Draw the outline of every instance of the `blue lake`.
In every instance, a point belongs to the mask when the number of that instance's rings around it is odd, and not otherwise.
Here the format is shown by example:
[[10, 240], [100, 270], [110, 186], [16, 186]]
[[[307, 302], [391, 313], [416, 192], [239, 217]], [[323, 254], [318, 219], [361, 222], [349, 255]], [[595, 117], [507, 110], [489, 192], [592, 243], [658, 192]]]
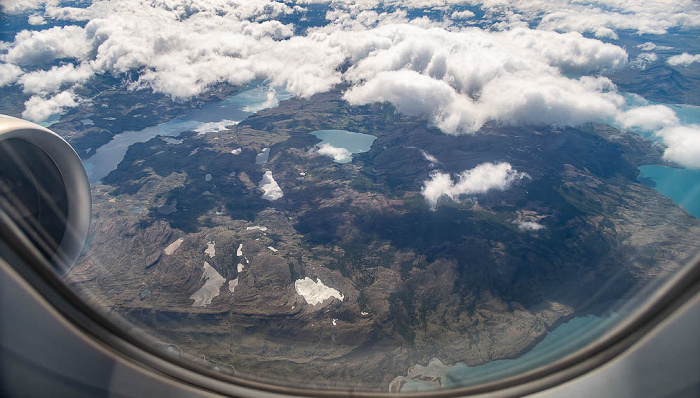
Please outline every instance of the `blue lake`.
[[251, 84], [243, 90], [220, 102], [208, 104], [201, 108], [192, 110], [181, 117], [138, 131], [128, 131], [117, 135], [108, 143], [98, 148], [94, 155], [83, 162], [91, 183], [97, 183], [108, 174], [117, 168], [127, 151], [129, 146], [147, 141], [157, 136], [177, 136], [186, 131], [196, 131], [204, 134], [208, 132], [221, 130], [227, 126], [234, 125], [243, 120], [250, 115], [260, 110], [276, 106], [279, 101], [291, 98], [290, 94], [281, 89], [271, 90], [267, 87]]
[[[323, 141], [318, 144], [319, 147], [328, 144], [335, 148], [342, 148], [346, 150], [351, 154], [362, 153], [369, 151], [373, 143], [377, 137], [373, 135], [352, 132], [344, 130], [318, 130], [310, 133]], [[351, 161], [352, 157], [337, 157], [333, 160], [338, 163], [347, 163]]]

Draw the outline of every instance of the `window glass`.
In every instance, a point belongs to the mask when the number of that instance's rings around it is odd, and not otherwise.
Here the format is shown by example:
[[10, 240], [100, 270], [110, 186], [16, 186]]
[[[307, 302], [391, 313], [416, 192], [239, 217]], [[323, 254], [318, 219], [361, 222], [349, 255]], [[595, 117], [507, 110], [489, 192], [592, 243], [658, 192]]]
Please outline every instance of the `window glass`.
[[639, 307], [655, 288], [700, 252], [700, 5], [692, 0], [623, 2], [606, 0], [588, 2], [366, 1], [349, 3], [325, 1], [79, 1], [59, 3], [40, 1], [3, 3], [0, 51], [0, 112], [39, 123], [65, 138], [80, 156], [90, 179], [93, 205], [90, 235], [82, 256], [66, 276], [64, 282], [120, 326], [164, 352], [228, 374], [275, 384], [308, 388], [390, 392], [430, 391], [470, 386], [520, 374], [558, 360], [588, 345]]

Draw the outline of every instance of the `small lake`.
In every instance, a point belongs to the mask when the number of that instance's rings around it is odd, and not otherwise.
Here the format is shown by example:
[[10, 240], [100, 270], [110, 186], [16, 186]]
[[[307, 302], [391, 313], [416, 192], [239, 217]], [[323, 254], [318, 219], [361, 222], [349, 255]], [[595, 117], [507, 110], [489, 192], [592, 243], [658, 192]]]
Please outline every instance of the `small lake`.
[[292, 97], [283, 89], [273, 89], [260, 85], [251, 84], [236, 94], [220, 102], [208, 104], [199, 109], [194, 109], [188, 112], [184, 116], [138, 131], [127, 131], [117, 135], [108, 143], [98, 148], [93, 156], [83, 162], [89, 178], [90, 183], [97, 183], [117, 167], [126, 154], [128, 147], [136, 143], [145, 142], [157, 136], [164, 136], [175, 137], [186, 131], [194, 131], [204, 134], [224, 129], [228, 126], [235, 125], [252, 114], [263, 109], [274, 107], [281, 101]]
[[[377, 137], [372, 135], [341, 130], [318, 130], [310, 133], [323, 141], [316, 146], [321, 147], [327, 144], [336, 149], [344, 149], [350, 154], [363, 153], [369, 151], [373, 143]], [[335, 156], [334, 161], [338, 163], [347, 163], [352, 160], [352, 156]]]

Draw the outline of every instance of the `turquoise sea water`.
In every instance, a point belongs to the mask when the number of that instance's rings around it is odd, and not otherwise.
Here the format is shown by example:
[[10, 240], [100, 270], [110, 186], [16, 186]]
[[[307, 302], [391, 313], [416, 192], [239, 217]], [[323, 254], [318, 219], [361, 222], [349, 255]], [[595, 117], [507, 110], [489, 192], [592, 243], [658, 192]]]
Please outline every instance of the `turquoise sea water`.
[[[532, 349], [518, 358], [492, 361], [482, 365], [473, 367], [460, 363], [447, 367], [441, 388], [455, 388], [493, 381], [525, 372], [555, 361], [584, 347], [594, 340], [607, 330], [617, 321], [618, 315], [612, 314], [605, 317], [600, 317], [589, 315], [574, 318], [560, 325], [550, 332]], [[433, 388], [418, 380], [414, 380], [405, 384], [401, 392], [420, 391], [427, 391]]]
[[700, 219], [700, 170], [694, 170], [662, 166], [651, 165], [639, 166], [640, 174], [640, 180], [648, 179], [654, 182], [653, 189], [668, 197], [676, 203], [682, 206], [691, 214]]
[[[690, 213], [700, 219], [700, 170], [696, 170], [654, 165], [645, 165], [639, 167], [640, 173], [639, 179], [660, 193], [668, 197], [676, 203], [682, 206]], [[681, 124], [685, 125], [692, 124], [700, 124], [700, 106], [680, 104], [661, 104], [673, 109], [679, 119]], [[659, 141], [658, 137], [649, 136], [647, 133], [642, 135], [655, 141]], [[654, 184], [647, 184], [651, 180]], [[660, 104], [658, 103], [650, 102], [650, 104]]]
[[277, 89], [273, 92], [266, 87], [252, 84], [247, 88], [220, 102], [208, 104], [201, 108], [192, 110], [181, 117], [138, 131], [128, 131], [117, 135], [108, 143], [97, 149], [94, 155], [83, 162], [91, 183], [97, 183], [108, 174], [117, 168], [130, 146], [136, 143], [145, 142], [157, 136], [177, 136], [186, 131], [198, 131], [204, 133], [236, 124], [255, 112], [267, 108], [276, 106], [278, 102], [290, 98], [290, 94], [281, 89]]
[[[318, 130], [310, 133], [323, 141], [317, 145], [329, 144], [336, 148], [344, 148], [352, 154], [365, 152], [369, 151], [373, 143], [377, 137], [373, 135], [359, 133], [342, 130]], [[343, 161], [334, 160], [338, 163], [346, 163], [352, 160], [350, 159]]]

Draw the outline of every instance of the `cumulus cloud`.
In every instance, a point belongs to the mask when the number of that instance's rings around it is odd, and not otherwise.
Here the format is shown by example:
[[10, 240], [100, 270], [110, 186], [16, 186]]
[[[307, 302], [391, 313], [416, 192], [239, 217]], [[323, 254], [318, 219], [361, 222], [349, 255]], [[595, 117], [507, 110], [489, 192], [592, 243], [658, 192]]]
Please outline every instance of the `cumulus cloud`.
[[[329, 4], [331, 8], [357, 14], [369, 10], [376, 10], [380, 8], [443, 10], [452, 5], [469, 5], [481, 8], [486, 13], [484, 17], [490, 25], [503, 29], [526, 26], [530, 23], [537, 24], [539, 29], [567, 32], [577, 31], [583, 33], [590, 33], [600, 38], [617, 39], [617, 30], [630, 30], [640, 34], [665, 34], [670, 28], [690, 29], [700, 26], [700, 8], [694, 0], [639, 0], [635, 1], [615, 0], [600, 0], [587, 2], [575, 1], [540, 0], [368, 0], [348, 2], [325, 0], [303, 0], [295, 3], [318, 3]], [[446, 13], [443, 18], [460, 23], [471, 12], [463, 10], [464, 14], [451, 12]]]
[[467, 10], [464, 10], [460, 11], [454, 11], [449, 17], [453, 20], [464, 20], [469, 19], [475, 16], [475, 14], [471, 11]]
[[672, 49], [672, 47], [666, 46], [660, 46], [652, 42], [646, 42], [635, 46], [638, 48], [644, 51], [661, 50], [668, 50]]
[[[487, 0], [482, 2], [454, 0], [365, 0], [353, 2], [319, 1], [329, 6], [327, 26], [309, 28], [297, 36], [293, 25], [281, 22], [281, 17], [298, 11], [310, 1], [287, 4], [273, 0], [247, 1], [174, 0], [147, 3], [135, 0], [115, 2], [96, 0], [84, 8], [65, 6], [55, 2], [35, 2], [22, 10], [45, 8], [43, 17], [65, 21], [67, 25], [38, 31], [21, 31], [8, 43], [0, 65], [0, 86], [19, 82], [26, 93], [37, 94], [31, 106], [60, 91], [66, 92], [87, 81], [93, 73], [120, 76], [129, 73], [129, 88], [146, 88], [181, 100], [196, 96], [221, 83], [240, 85], [263, 79], [273, 86], [282, 86], [293, 95], [307, 97], [346, 83], [345, 99], [354, 105], [383, 101], [392, 102], [400, 112], [424, 118], [448, 134], [476, 133], [485, 123], [575, 125], [585, 122], [615, 120], [628, 107], [609, 79], [595, 76], [627, 64], [627, 52], [618, 46], [582, 36], [579, 32], [591, 32], [611, 38], [615, 29], [635, 29], [640, 32], [696, 26], [696, 9], [686, 0], [663, 6], [650, 0], [639, 6], [616, 0], [602, 0], [602, 7], [542, 0], [528, 1]], [[484, 9], [489, 29], [465, 26], [473, 11], [448, 9], [451, 4], [468, 4]], [[430, 9], [444, 13], [443, 21], [409, 17], [409, 9]], [[264, 107], [277, 105], [277, 97], [270, 93]], [[528, 23], [538, 22], [540, 30], [527, 28]], [[644, 43], [643, 48], [653, 50], [652, 43]], [[60, 59], [62, 66], [48, 67]], [[599, 15], [606, 17], [597, 22], [592, 20]], [[637, 60], [647, 62], [651, 54]], [[646, 17], [655, 12], [654, 21]]]
[[446, 83], [412, 71], [382, 72], [362, 85], [356, 86], [347, 91], [344, 98], [352, 104], [364, 104], [379, 101], [388, 101], [395, 105], [400, 112], [412, 115], [425, 117], [444, 132], [450, 134], [474, 133], [488, 121], [496, 121], [506, 124], [548, 124], [561, 126], [576, 125], [589, 121], [614, 117], [625, 100], [619, 94], [601, 92], [591, 88], [591, 81], [586, 79], [578, 80], [557, 76], [535, 74], [526, 72], [498, 77], [485, 84], [477, 101], [459, 93]]
[[661, 129], [656, 134], [662, 138], [667, 147], [664, 153], [664, 158], [668, 160], [689, 168], [700, 169], [700, 125], [695, 124], [686, 126], [672, 126]]
[[679, 123], [679, 119], [673, 110], [666, 106], [662, 105], [650, 105], [633, 108], [623, 112], [617, 116], [617, 121], [620, 126], [624, 128], [635, 128], [647, 131], [653, 131], [665, 127], [676, 125]]
[[79, 104], [74, 93], [70, 91], [65, 91], [48, 98], [37, 95], [33, 96], [25, 102], [25, 110], [22, 114], [23, 118], [37, 122], [41, 122], [46, 120], [53, 115], [62, 113], [65, 109], [77, 106]]
[[78, 59], [84, 59], [87, 55], [90, 48], [84, 28], [76, 26], [66, 26], [64, 27], [55, 27], [40, 31], [21, 31], [15, 37], [13, 45], [8, 51], [5, 57], [5, 62], [21, 65], [35, 65], [48, 64], [57, 59], [67, 58]]
[[40, 15], [32, 15], [28, 17], [28, 23], [31, 25], [36, 26], [43, 25], [47, 23], [44, 17]]
[[21, 68], [14, 64], [0, 63], [0, 87], [3, 87], [15, 83], [22, 74], [23, 73]]
[[65, 85], [74, 85], [83, 83], [93, 76], [93, 72], [88, 64], [80, 64], [77, 68], [72, 64], [68, 64], [61, 66], [55, 66], [48, 70], [41, 70], [24, 74], [18, 81], [23, 87], [23, 92], [31, 94], [44, 94], [42, 95], [52, 94], [58, 91]]
[[[357, 51], [366, 55], [347, 71], [345, 78], [355, 83], [346, 93], [344, 98], [353, 104], [364, 104], [379, 101], [390, 101], [402, 113], [425, 117], [446, 133], [455, 134], [475, 132], [486, 122], [520, 123], [574, 125], [587, 121], [614, 116], [624, 101], [609, 80], [602, 78], [569, 78], [562, 73], [586, 73], [618, 67], [627, 61], [626, 52], [619, 47], [585, 38], [578, 34], [563, 34], [522, 29], [494, 33], [472, 28], [454, 32], [441, 29], [424, 29], [408, 25], [388, 25], [372, 30], [376, 39], [367, 45], [377, 48], [373, 51]], [[376, 37], [387, 37], [387, 41], [377, 40]]]
[[48, 0], [4, 0], [0, 2], [0, 8], [4, 12], [10, 14], [14, 13], [18, 13], [30, 10], [34, 10], [39, 8], [43, 6]]
[[352, 154], [345, 148], [341, 148], [335, 147], [328, 143], [324, 143], [318, 147], [316, 151], [319, 155], [328, 156], [332, 158], [335, 162], [342, 163], [349, 163], [352, 159]]
[[422, 194], [432, 209], [436, 209], [438, 202], [442, 197], [446, 197], [454, 201], [458, 201], [461, 196], [466, 196], [482, 194], [492, 190], [506, 190], [515, 183], [523, 179], [529, 177], [526, 173], [518, 172], [508, 163], [489, 163], [481, 164], [472, 169], [467, 170], [456, 175], [454, 179], [449, 173], [438, 172], [434, 172], [429, 180], [425, 181], [421, 191]]
[[640, 69], [645, 69], [649, 65], [658, 60], [658, 56], [654, 53], [649, 52], [645, 52], [638, 55], [630, 64], [634, 67]]
[[253, 113], [262, 110], [276, 107], [280, 103], [276, 95], [276, 91], [274, 87], [270, 87], [267, 92], [265, 101], [259, 104], [245, 106], [243, 109], [244, 111]]
[[669, 57], [667, 61], [669, 65], [678, 66], [687, 66], [700, 61], [700, 54], [692, 55], [688, 53], [682, 53], [682, 54]]
[[[618, 38], [614, 30], [631, 30], [641, 34], [665, 34], [670, 28], [690, 29], [700, 26], [700, 11], [693, 0], [680, 0], [676, 1], [658, 0], [643, 0], [631, 2], [620, 0], [599, 0], [594, 3], [585, 3], [571, 2], [567, 4], [550, 0], [518, 0], [505, 5], [524, 15], [531, 21], [541, 16], [538, 27], [550, 30], [588, 32], [602, 38]], [[503, 0], [496, 0], [491, 3], [510, 3]]]

